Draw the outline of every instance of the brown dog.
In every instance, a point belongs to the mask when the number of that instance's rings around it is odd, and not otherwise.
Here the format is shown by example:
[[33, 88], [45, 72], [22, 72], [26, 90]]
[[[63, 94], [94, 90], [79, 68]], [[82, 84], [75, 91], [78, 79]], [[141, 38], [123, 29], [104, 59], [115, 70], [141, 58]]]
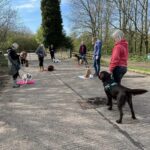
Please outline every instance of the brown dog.
[[119, 85], [112, 80], [114, 79], [111, 79], [111, 75], [107, 72], [105, 71], [101, 71], [99, 75], [99, 79], [102, 80], [104, 88], [104, 90], [107, 96], [108, 100], [107, 106], [108, 104], [109, 106], [108, 110], [112, 110], [112, 99], [116, 99], [117, 101], [118, 109], [120, 113], [120, 118], [115, 122], [120, 123], [122, 123], [123, 114], [123, 110], [122, 109], [126, 102], [128, 103], [131, 111], [132, 117], [134, 119], [136, 119], [133, 107], [132, 100], [132, 95], [136, 95], [141, 94], [148, 92], [147, 90], [143, 89], [130, 89], [121, 85]]
[[91, 74], [91, 70], [89, 66], [87, 66], [87, 68], [86, 72], [84, 76], [85, 78], [89, 78]]

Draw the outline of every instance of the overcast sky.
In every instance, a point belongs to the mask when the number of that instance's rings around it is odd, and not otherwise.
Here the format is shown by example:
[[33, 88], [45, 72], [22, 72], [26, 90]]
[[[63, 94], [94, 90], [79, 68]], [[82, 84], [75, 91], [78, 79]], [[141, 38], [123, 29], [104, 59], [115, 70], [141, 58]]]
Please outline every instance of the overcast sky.
[[[40, 1], [42, 0], [11, 0], [12, 6], [16, 9], [17, 9], [19, 16], [20, 19], [18, 19], [34, 33], [36, 33], [37, 29], [40, 27], [41, 23], [41, 18]], [[61, 0], [61, 8], [63, 23], [64, 29], [67, 33], [68, 34], [70, 32], [68, 19], [67, 17], [69, 13], [69, 1], [71, 0]]]

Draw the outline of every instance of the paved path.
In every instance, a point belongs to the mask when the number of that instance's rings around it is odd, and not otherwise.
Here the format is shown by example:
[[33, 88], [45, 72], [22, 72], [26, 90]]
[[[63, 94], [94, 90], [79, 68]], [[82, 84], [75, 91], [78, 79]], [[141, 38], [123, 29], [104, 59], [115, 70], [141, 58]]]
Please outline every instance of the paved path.
[[[77, 75], [82, 75], [85, 71], [84, 67], [78, 67], [76, 64], [69, 60], [65, 60], [59, 64], [55, 64], [56, 71], [52, 72], [39, 72], [36, 59], [30, 63], [30, 67], [23, 70], [32, 73], [33, 77], [36, 81], [36, 85], [26, 85], [16, 89], [11, 88], [11, 83], [9, 82], [6, 88], [1, 92], [0, 103], [0, 150], [137, 150], [150, 149], [150, 105], [149, 92], [145, 94], [133, 97], [134, 109], [138, 120], [131, 120], [129, 109], [127, 105], [124, 109], [124, 113], [123, 124], [121, 125], [116, 124], [115, 121], [119, 115], [115, 104], [113, 111], [108, 111], [106, 106], [103, 104], [97, 108], [93, 108], [85, 104], [87, 98], [92, 98], [97, 97], [106, 98], [105, 94], [103, 90], [102, 83], [97, 78], [85, 80], [79, 79]], [[123, 80], [123, 84], [132, 88], [147, 88], [150, 92], [150, 77], [129, 72]], [[45, 66], [49, 65], [49, 60], [46, 60]]]

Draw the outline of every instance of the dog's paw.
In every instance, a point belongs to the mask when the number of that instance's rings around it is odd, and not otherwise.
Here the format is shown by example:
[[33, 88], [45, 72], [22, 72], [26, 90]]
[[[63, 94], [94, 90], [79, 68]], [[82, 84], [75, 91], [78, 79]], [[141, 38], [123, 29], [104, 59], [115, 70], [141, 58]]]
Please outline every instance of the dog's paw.
[[120, 124], [123, 122], [119, 119], [120, 120], [116, 120], [117, 123]]

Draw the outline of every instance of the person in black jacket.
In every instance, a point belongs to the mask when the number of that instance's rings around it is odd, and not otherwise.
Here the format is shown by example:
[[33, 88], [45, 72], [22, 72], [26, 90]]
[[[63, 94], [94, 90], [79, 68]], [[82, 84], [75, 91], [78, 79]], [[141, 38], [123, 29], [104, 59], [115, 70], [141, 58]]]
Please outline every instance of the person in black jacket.
[[44, 61], [44, 57], [47, 56], [45, 50], [45, 48], [43, 44], [40, 44], [36, 50], [36, 52], [34, 52], [38, 55], [39, 63], [40, 71], [44, 71], [44, 64], [43, 66]]
[[79, 53], [83, 63], [84, 61], [86, 66], [88, 63], [86, 57], [87, 50], [86, 46], [82, 40], [79, 50]]
[[55, 49], [52, 43], [49, 48], [50, 56], [51, 56], [51, 60], [54, 61], [55, 57]]
[[9, 74], [12, 75], [13, 81], [13, 88], [15, 88], [19, 87], [19, 86], [16, 81], [18, 76], [19, 76], [20, 65], [20, 61], [19, 56], [16, 51], [18, 49], [19, 45], [17, 43], [13, 43], [12, 46], [13, 47], [11, 47], [7, 50], [8, 54], [9, 66], [10, 71], [9, 69]]

